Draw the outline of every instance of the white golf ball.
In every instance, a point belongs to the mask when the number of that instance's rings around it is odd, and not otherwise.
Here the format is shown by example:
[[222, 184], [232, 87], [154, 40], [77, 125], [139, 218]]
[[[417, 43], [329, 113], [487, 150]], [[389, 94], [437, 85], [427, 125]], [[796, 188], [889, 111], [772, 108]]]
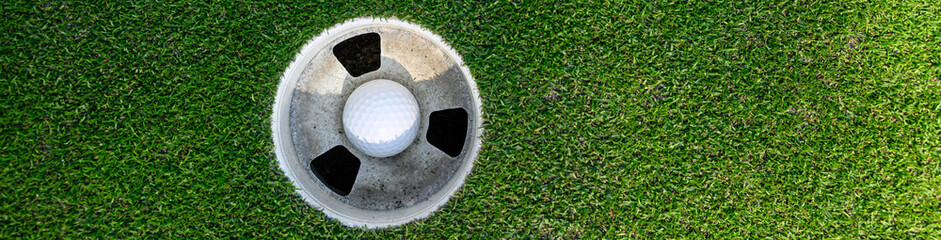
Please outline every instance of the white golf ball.
[[417, 136], [420, 118], [418, 103], [410, 91], [400, 84], [389, 80], [380, 79], [368, 82], [355, 89], [346, 101], [343, 113], [343, 126], [346, 134], [352, 144], [369, 156], [378, 157], [388, 157], [399, 153], [409, 146]]

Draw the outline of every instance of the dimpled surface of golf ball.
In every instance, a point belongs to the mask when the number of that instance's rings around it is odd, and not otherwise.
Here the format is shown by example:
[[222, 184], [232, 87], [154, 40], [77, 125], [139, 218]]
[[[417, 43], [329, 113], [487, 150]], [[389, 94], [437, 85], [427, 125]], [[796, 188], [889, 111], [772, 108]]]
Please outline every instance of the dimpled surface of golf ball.
[[398, 83], [388, 80], [381, 79], [368, 82], [360, 86], [353, 91], [347, 100], [343, 112], [343, 126], [346, 134], [353, 145], [369, 156], [378, 157], [388, 157], [399, 153], [409, 146], [416, 138], [419, 126], [419, 108], [416, 99], [408, 89]]

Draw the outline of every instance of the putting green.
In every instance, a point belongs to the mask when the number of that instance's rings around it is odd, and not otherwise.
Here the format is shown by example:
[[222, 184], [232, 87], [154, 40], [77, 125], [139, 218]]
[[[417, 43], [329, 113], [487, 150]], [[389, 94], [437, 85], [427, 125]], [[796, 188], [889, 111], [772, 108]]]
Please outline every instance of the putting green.
[[[244, 2], [76, 2], [0, 0], [0, 238], [104, 237], [249, 238], [597, 238], [822, 238], [915, 238], [941, 235], [941, 20], [938, 1], [765, 1], [745, 2], [609, 1], [577, 2], [502, 1], [470, 2], [347, 1], [328, 3], [313, 1]], [[278, 166], [272, 143], [271, 116], [279, 78], [307, 40], [333, 25], [365, 16], [398, 18], [429, 28], [461, 53], [479, 88], [484, 115], [482, 145], [472, 173], [448, 203], [430, 217], [395, 228], [372, 231], [343, 227], [303, 201]]]

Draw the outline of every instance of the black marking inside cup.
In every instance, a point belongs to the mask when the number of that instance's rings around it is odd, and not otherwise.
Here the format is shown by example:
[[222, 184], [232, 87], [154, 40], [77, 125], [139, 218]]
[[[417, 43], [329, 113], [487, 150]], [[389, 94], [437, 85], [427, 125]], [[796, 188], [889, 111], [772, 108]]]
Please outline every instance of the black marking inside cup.
[[352, 189], [359, 171], [361, 163], [359, 159], [352, 154], [349, 150], [342, 146], [336, 146], [323, 154], [313, 159], [310, 164], [312, 172], [329, 188], [336, 193], [342, 196], [348, 195]]
[[462, 108], [449, 109], [432, 112], [429, 117], [429, 126], [426, 137], [429, 143], [441, 150], [451, 157], [457, 157], [462, 152], [467, 134], [468, 114], [466, 110]]
[[379, 69], [381, 65], [381, 48], [380, 43], [381, 39], [379, 33], [367, 33], [352, 37], [339, 43], [332, 49], [335, 56], [351, 76], [358, 77], [362, 75]]

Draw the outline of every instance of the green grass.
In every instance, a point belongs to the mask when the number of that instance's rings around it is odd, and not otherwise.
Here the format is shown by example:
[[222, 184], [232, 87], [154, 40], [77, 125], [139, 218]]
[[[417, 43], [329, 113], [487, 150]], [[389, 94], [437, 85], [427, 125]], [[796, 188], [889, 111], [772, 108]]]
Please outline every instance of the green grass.
[[[87, 236], [122, 238], [138, 236], [320, 238], [420, 236], [578, 238], [701, 238], [706, 237], [773, 238], [929, 238], [941, 236], [941, 3], [936, 1], [849, 1], [675, 2], [492, 2], [416, 3], [392, 1], [249, 3], [141, 3], [0, 1], [0, 238], [37, 238]], [[279, 76], [307, 40], [332, 25], [360, 16], [393, 16], [423, 25], [445, 38], [461, 54], [478, 81], [486, 117], [483, 148], [472, 173], [454, 199], [429, 218], [397, 228], [367, 231], [344, 227], [301, 201], [280, 171], [273, 153], [269, 119]]]

